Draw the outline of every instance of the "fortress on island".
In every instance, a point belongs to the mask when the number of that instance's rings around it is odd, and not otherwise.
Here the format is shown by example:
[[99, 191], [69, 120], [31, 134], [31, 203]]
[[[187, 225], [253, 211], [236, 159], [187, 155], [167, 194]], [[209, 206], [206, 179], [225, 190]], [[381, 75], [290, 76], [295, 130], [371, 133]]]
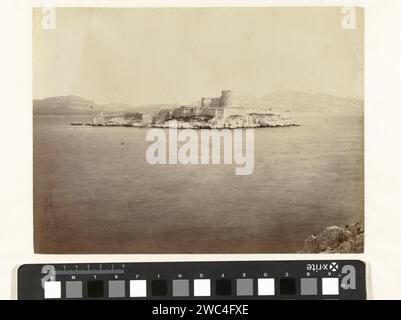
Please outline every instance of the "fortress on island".
[[153, 116], [147, 113], [136, 112], [121, 114], [101, 114], [92, 118], [91, 126], [120, 126], [143, 127], [169, 127], [172, 121], [176, 121], [179, 128], [236, 128], [259, 127], [293, 126], [295, 124], [289, 116], [283, 116], [276, 113], [272, 113], [271, 108], [255, 108], [239, 105], [236, 101], [233, 90], [223, 90], [220, 97], [203, 97], [195, 105], [184, 105], [174, 108], [161, 110]]
[[252, 113], [269, 113], [269, 109], [244, 107], [237, 104], [233, 90], [223, 90], [220, 97], [202, 97], [200, 100], [200, 105], [196, 106], [183, 106], [170, 110], [168, 109], [162, 110], [155, 116], [154, 123], [157, 123], [173, 119], [178, 119], [192, 117], [223, 119], [233, 116], [241, 116]]

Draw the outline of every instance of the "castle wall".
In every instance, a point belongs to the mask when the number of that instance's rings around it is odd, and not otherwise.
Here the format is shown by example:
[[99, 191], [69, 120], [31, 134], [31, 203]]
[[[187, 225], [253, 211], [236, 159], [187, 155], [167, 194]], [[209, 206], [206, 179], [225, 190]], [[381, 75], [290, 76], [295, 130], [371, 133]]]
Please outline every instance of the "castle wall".
[[195, 115], [209, 115], [213, 116], [217, 118], [226, 118], [230, 116], [237, 115], [245, 115], [251, 113], [267, 113], [267, 110], [255, 109], [245, 108], [241, 108], [237, 106], [235, 100], [234, 91], [230, 90], [222, 90], [220, 97], [212, 98], [201, 98], [201, 107], [199, 110], [195, 110]]
[[184, 107], [182, 110], [182, 115], [185, 117], [189, 116], [193, 116], [194, 114], [193, 108], [191, 107]]
[[240, 108], [226, 107], [222, 109], [222, 118], [226, 118], [233, 115], [244, 115], [248, 113], [249, 113], [246, 109], [242, 108]]
[[210, 116], [214, 117], [215, 115], [215, 110], [217, 109], [213, 108], [202, 108], [198, 115], [206, 116]]
[[233, 107], [227, 107], [225, 108], [221, 108], [221, 112], [220, 110], [216, 115], [216, 117], [222, 118], [226, 118], [235, 115], [239, 115], [241, 116], [253, 113], [260, 114], [271, 114], [271, 113], [267, 108], [265, 109], [261, 108]]
[[212, 98], [211, 101], [211, 107], [214, 108], [219, 108], [221, 107], [221, 103], [220, 98]]
[[201, 107], [210, 107], [211, 105], [211, 100], [213, 99], [209, 98], [202, 97], [201, 100]]

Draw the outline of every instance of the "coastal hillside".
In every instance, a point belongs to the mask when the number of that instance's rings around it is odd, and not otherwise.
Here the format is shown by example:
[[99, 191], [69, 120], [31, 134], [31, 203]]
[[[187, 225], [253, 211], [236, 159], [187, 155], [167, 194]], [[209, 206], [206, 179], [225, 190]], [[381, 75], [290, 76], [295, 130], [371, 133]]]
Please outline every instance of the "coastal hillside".
[[[287, 90], [279, 90], [261, 97], [240, 95], [236, 96], [237, 104], [241, 106], [255, 108], [270, 108], [272, 112], [280, 113], [289, 111], [295, 114], [315, 114], [338, 115], [362, 115], [364, 102], [359, 99], [348, 97], [337, 97], [325, 94], [312, 94]], [[92, 100], [76, 96], [71, 95], [69, 96], [61, 96], [35, 100], [33, 102], [33, 110], [34, 114], [50, 115], [92, 115], [97, 114], [102, 111], [108, 113], [117, 113], [138, 112], [154, 114], [163, 109], [172, 109], [180, 106], [180, 103], [170, 104], [153, 104], [134, 106], [124, 103], [111, 102], [107, 104], [101, 105]], [[198, 101], [190, 105], [199, 105]]]
[[33, 113], [37, 115], [96, 115], [102, 111], [106, 113], [121, 113], [138, 112], [154, 114], [161, 110], [179, 107], [179, 104], [154, 104], [138, 106], [133, 106], [125, 103], [113, 102], [101, 105], [92, 100], [77, 96], [72, 95], [68, 96], [62, 96], [50, 97], [43, 99], [33, 99]]
[[72, 95], [68, 96], [49, 97], [44, 99], [33, 100], [33, 114], [54, 115], [88, 115], [96, 113], [100, 110], [99, 106], [92, 100], [91, 100], [77, 96]]
[[239, 104], [244, 105], [249, 105], [255, 107], [262, 107], [267, 106], [276, 112], [290, 111], [292, 113], [314, 113], [352, 115], [361, 114], [363, 111], [364, 100], [348, 97], [338, 97], [325, 94], [312, 94], [288, 90], [279, 90], [259, 98], [251, 96], [238, 96], [237, 99]]

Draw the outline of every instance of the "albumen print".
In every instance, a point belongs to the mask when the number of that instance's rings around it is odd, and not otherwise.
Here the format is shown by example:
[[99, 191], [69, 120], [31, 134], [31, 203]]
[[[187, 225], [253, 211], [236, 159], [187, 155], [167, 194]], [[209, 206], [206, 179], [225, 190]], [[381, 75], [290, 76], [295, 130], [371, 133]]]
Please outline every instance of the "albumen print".
[[363, 253], [364, 235], [364, 12], [362, 8], [346, 7], [170, 8], [34, 8], [33, 13], [33, 174], [35, 253], [320, 253]]

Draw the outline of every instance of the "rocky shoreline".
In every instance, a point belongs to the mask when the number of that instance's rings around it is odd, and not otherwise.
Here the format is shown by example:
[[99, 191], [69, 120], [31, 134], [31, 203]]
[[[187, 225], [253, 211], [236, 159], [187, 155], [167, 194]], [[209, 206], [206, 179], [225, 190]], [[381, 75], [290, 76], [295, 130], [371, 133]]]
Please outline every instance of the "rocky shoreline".
[[336, 226], [327, 227], [323, 232], [317, 235], [311, 235], [305, 240], [303, 249], [300, 253], [364, 253], [364, 231], [362, 227], [359, 223], [353, 223], [344, 227]]
[[260, 114], [252, 113], [254, 114], [240, 115], [235, 115], [225, 118], [215, 118], [207, 119], [199, 117], [192, 117], [172, 119], [152, 124], [146, 124], [136, 121], [111, 121], [94, 124], [79, 122], [74, 122], [70, 125], [77, 126], [106, 126], [104, 127], [113, 126], [117, 126], [147, 128], [170, 128], [172, 127], [180, 129], [222, 129], [226, 128], [230, 129], [243, 128], [279, 127], [300, 126], [289, 117], [283, 117], [277, 114]]

